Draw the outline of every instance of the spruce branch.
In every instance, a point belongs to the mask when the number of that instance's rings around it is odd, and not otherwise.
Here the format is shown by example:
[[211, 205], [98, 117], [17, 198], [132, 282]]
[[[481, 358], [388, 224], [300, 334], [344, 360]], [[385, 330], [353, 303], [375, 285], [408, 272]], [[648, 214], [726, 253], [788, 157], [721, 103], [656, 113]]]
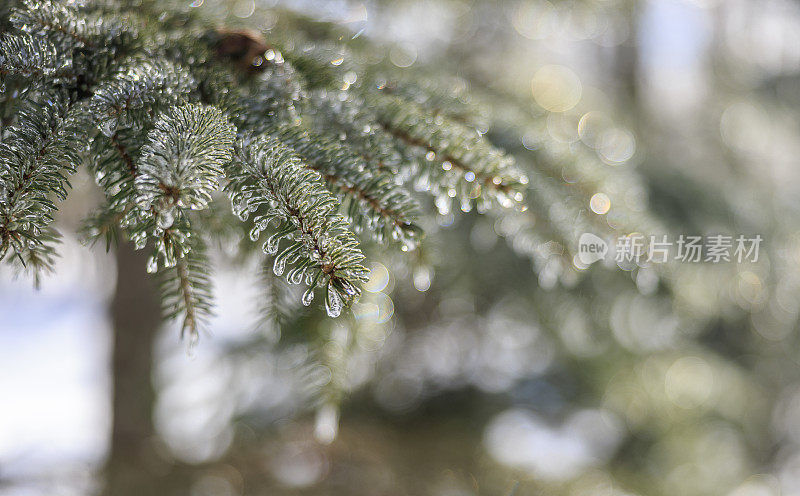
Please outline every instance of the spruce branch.
[[371, 169], [367, 164], [344, 143], [305, 129], [300, 126], [281, 126], [274, 131], [274, 135], [284, 143], [292, 148], [302, 159], [306, 167], [319, 173], [334, 191], [338, 193], [342, 201], [346, 215], [352, 221], [357, 232], [365, 232], [381, 243], [388, 238], [403, 242], [405, 249], [411, 249], [418, 243], [422, 235], [422, 231], [413, 221], [418, 211], [417, 204], [403, 187], [395, 183], [391, 175], [386, 172]]
[[[212, 223], [209, 208], [224, 179], [237, 215], [257, 212], [250, 235], [254, 242], [266, 228], [274, 229], [263, 250], [274, 255], [273, 270], [293, 283], [306, 282], [310, 287], [300, 300], [309, 305], [316, 287], [325, 285], [328, 314], [336, 315], [358, 295], [367, 273], [354, 231], [367, 233], [375, 240], [397, 239], [408, 249], [416, 244], [422, 233], [415, 223], [419, 207], [403, 184], [413, 179], [418, 189], [427, 187], [439, 200], [460, 197], [463, 205], [477, 198], [513, 204], [523, 179], [507, 157], [489, 145], [474, 129], [458, 120], [459, 104], [451, 105], [432, 89], [423, 100], [412, 98], [416, 90], [376, 92], [371, 73], [347, 47], [326, 38], [325, 30], [310, 42], [271, 34], [268, 40], [242, 30], [210, 29], [183, 12], [166, 13], [173, 28], [148, 29], [152, 12], [92, 1], [23, 0], [5, 24], [17, 30], [0, 37], [0, 75], [27, 99], [16, 103], [2, 97], [3, 112], [14, 112], [3, 135], [0, 214], [0, 248], [33, 265], [46, 265], [51, 255], [53, 201], [66, 195], [66, 173], [85, 157], [107, 200], [85, 229], [91, 239], [105, 238], [109, 244], [118, 225], [138, 249], [154, 247], [147, 271], [169, 274], [173, 308], [184, 314], [184, 327], [193, 334], [210, 304], [210, 292], [203, 292], [207, 261], [198, 234]], [[65, 124], [32, 125], [33, 111], [37, 105], [56, 113]], [[233, 164], [235, 133], [240, 132]], [[17, 157], [11, 148], [27, 150]]]
[[87, 218], [84, 221], [79, 232], [81, 240], [90, 246], [94, 246], [101, 238], [105, 240], [105, 248], [108, 253], [112, 245], [118, 243], [118, 236], [117, 227], [131, 208], [133, 204], [129, 204], [129, 206], [121, 212], [114, 211], [106, 202]]
[[[218, 188], [223, 166], [231, 159], [234, 130], [217, 108], [190, 104], [179, 107], [172, 107], [159, 116], [152, 130], [143, 139], [141, 130], [125, 128], [117, 130], [109, 137], [98, 138], [98, 181], [107, 193], [110, 211], [100, 218], [120, 223], [128, 232], [137, 249], [144, 248], [149, 238], [153, 241], [154, 252], [148, 261], [147, 272], [158, 272], [161, 283], [166, 318], [183, 315], [183, 333], [188, 332], [192, 340], [196, 339], [199, 327], [210, 313], [212, 305], [211, 289], [205, 245], [190, 225], [186, 210], [207, 206], [212, 191]], [[101, 235], [110, 231], [97, 228], [92, 234]]]
[[53, 272], [55, 260], [57, 256], [55, 247], [60, 240], [60, 235], [56, 230], [49, 226], [38, 232], [36, 237], [35, 245], [21, 251], [15, 253], [16, 259], [20, 262], [21, 266], [15, 267], [32, 276], [34, 287], [38, 289], [41, 285], [41, 279], [44, 274]]
[[0, 41], [0, 75], [4, 78], [10, 75], [43, 79], [55, 77], [69, 70], [72, 60], [59, 60], [59, 56], [54, 45], [46, 39], [25, 33], [15, 34], [5, 33]]
[[49, 264], [52, 241], [57, 237], [49, 227], [53, 220], [52, 214], [57, 208], [54, 200], [66, 199], [68, 184], [66, 174], [74, 172], [80, 161], [80, 152], [86, 123], [79, 112], [72, 111], [67, 99], [63, 94], [53, 93], [46, 99], [44, 104], [28, 101], [18, 111], [17, 122], [7, 130], [7, 135], [0, 145], [0, 260], [12, 249], [20, 261], [32, 260], [35, 264], [47, 268]]
[[211, 271], [204, 242], [197, 236], [193, 236], [191, 240], [191, 248], [184, 254], [178, 257], [174, 267], [160, 269], [156, 276], [159, 282], [159, 286], [162, 298], [162, 306], [165, 318], [174, 319], [182, 316], [181, 338], [188, 332], [190, 339], [190, 343], [194, 343], [198, 337], [200, 328], [212, 314], [212, 296]]
[[490, 112], [488, 108], [473, 97], [465, 80], [457, 77], [453, 78], [445, 78], [439, 77], [432, 79], [417, 76], [412, 80], [406, 75], [400, 73], [377, 83], [385, 94], [392, 95], [426, 109], [434, 116], [442, 115], [450, 120], [466, 126], [484, 131], [490, 127]]
[[188, 71], [167, 60], [160, 59], [148, 60], [132, 60], [123, 65], [122, 69], [99, 85], [94, 92], [91, 101], [92, 111], [96, 116], [98, 128], [107, 136], [112, 136], [117, 129], [124, 127], [141, 128], [150, 121], [157, 111], [177, 104], [188, 98], [188, 94], [196, 88], [197, 83]]
[[245, 114], [245, 107], [243, 103], [242, 91], [239, 87], [236, 75], [226, 67], [208, 64], [192, 69], [192, 74], [198, 83], [197, 92], [201, 103], [212, 105], [221, 110], [235, 124], [239, 124], [238, 117]]
[[[278, 224], [276, 231], [264, 242], [264, 251], [275, 256], [273, 269], [276, 275], [283, 275], [288, 264], [292, 266], [286, 278], [295, 285], [305, 281], [309, 286], [302, 299], [304, 304], [311, 304], [316, 286], [326, 286], [326, 310], [330, 316], [339, 316], [343, 306], [353, 301], [360, 293], [359, 284], [366, 280], [366, 270], [363, 265], [364, 257], [345, 219], [337, 214], [338, 203], [325, 188], [319, 174], [304, 167], [301, 159], [287, 146], [271, 135], [253, 138], [248, 137], [239, 143], [236, 160], [230, 169], [228, 190], [234, 210], [240, 217], [245, 218], [252, 212], [258, 212], [251, 235], [251, 239], [257, 239], [273, 220]], [[279, 243], [285, 239], [290, 242], [280, 251]]]
[[16, 10], [11, 17], [11, 21], [17, 28], [27, 32], [47, 36], [55, 36], [68, 38], [82, 45], [88, 45], [90, 26], [81, 21], [76, 10], [61, 2], [48, 0], [23, 0], [23, 8]]
[[188, 104], [170, 109], [161, 115], [148, 135], [147, 142], [142, 149], [137, 168], [139, 173], [136, 179], [136, 187], [139, 193], [138, 203], [148, 205], [159, 202], [197, 210], [205, 208], [211, 199], [211, 193], [217, 189], [223, 173], [223, 168], [231, 159], [235, 129], [217, 108]]
[[303, 112], [312, 129], [321, 133], [326, 132], [337, 135], [364, 160], [368, 163], [370, 168], [394, 175], [403, 171], [403, 179], [407, 179], [410, 174], [406, 174], [405, 166], [414, 159], [407, 156], [394, 139], [377, 125], [374, 118], [363, 99], [346, 91], [331, 91], [322, 90], [311, 92], [305, 102]]
[[166, 267], [172, 266], [186, 251], [181, 245], [182, 239], [190, 237], [190, 232], [180, 229], [184, 224], [188, 225], [187, 210], [203, 210], [211, 200], [211, 194], [218, 189], [224, 166], [231, 160], [235, 130], [218, 108], [189, 104], [171, 108], [159, 116], [142, 149], [137, 163], [134, 184], [137, 193], [136, 201], [142, 217], [155, 216], [152, 234], [159, 238], [158, 249]]
[[289, 63], [303, 76], [304, 84], [308, 89], [346, 89], [351, 85], [347, 80], [347, 74], [361, 72], [361, 68], [354, 62], [354, 58], [347, 48], [337, 43], [328, 42], [318, 43], [305, 43], [301, 41], [281, 40], [277, 38], [274, 42], [275, 49], [279, 49], [282, 56]]
[[138, 154], [141, 145], [143, 132], [139, 130], [125, 129], [120, 129], [110, 136], [100, 135], [93, 140], [91, 153], [94, 158], [89, 165], [94, 173], [96, 182], [103, 190], [106, 197], [108, 209], [121, 215], [119, 224], [123, 227], [128, 227], [133, 220], [135, 194], [134, 179], [139, 173], [134, 159]]
[[[510, 207], [524, 199], [522, 190], [529, 180], [515, 165], [513, 158], [488, 143], [477, 130], [447, 119], [441, 115], [433, 116], [424, 109], [410, 102], [390, 96], [377, 94], [368, 98], [369, 106], [374, 112], [379, 125], [403, 145], [418, 149], [421, 155], [420, 164], [428, 163], [436, 166], [420, 167], [423, 181], [441, 201], [447, 196], [461, 198], [462, 210], [468, 211], [470, 200], [481, 198], [485, 200], [496, 200], [502, 207]], [[484, 200], [478, 205], [486, 210], [490, 205]]]
[[[357, 79], [368, 72], [358, 64], [357, 57], [340, 45], [328, 42], [314, 44], [292, 43], [278, 43], [287, 62], [303, 76], [305, 85], [312, 90], [331, 92], [342, 91], [339, 97], [361, 107], [360, 112], [374, 125], [395, 142], [395, 148], [401, 152], [402, 159], [416, 164], [412, 172], [416, 175], [417, 189], [430, 191], [437, 199], [437, 205], [442, 213], [450, 211], [451, 198], [459, 198], [461, 210], [469, 211], [475, 201], [481, 211], [488, 210], [495, 201], [504, 207], [511, 207], [522, 203], [527, 178], [514, 164], [514, 160], [490, 144], [482, 135], [481, 131], [466, 123], [469, 119], [461, 115], [463, 109], [456, 98], [449, 98], [443, 90], [437, 94], [430, 88], [425, 88], [429, 96], [421, 100], [410, 98], [412, 91], [398, 92], [396, 87], [388, 85], [385, 79], [376, 80], [377, 93], [370, 83]], [[361, 157], [381, 169], [391, 165], [362, 150]], [[348, 140], [359, 133], [351, 131]]]
[[245, 99], [242, 106], [247, 111], [242, 113], [242, 118], [248, 128], [255, 132], [267, 132], [271, 127], [281, 123], [296, 123], [300, 121], [300, 114], [297, 107], [302, 100], [304, 92], [301, 82], [301, 78], [290, 64], [284, 62], [280, 53], [270, 49], [265, 56], [265, 60], [262, 64], [265, 68], [255, 81], [255, 91]]
[[115, 29], [109, 29], [109, 22], [98, 18], [91, 18], [77, 8], [78, 2], [66, 2], [54, 0], [24, 0], [21, 8], [14, 11], [11, 17], [12, 24], [22, 31], [33, 34], [47, 37], [59, 47], [79, 47], [96, 48], [106, 40], [105, 34], [112, 33], [117, 35], [122, 28], [118, 24], [114, 24]]
[[121, 13], [118, 9], [89, 2], [46, 0], [24, 0], [18, 8], [14, 9], [9, 21], [18, 31], [50, 44], [55, 48], [60, 67], [52, 77], [59, 77], [55, 82], [66, 83], [84, 96], [90, 93], [93, 86], [110, 71], [117, 68], [119, 59], [140, 47], [137, 27], [143, 23], [134, 22], [136, 16]]

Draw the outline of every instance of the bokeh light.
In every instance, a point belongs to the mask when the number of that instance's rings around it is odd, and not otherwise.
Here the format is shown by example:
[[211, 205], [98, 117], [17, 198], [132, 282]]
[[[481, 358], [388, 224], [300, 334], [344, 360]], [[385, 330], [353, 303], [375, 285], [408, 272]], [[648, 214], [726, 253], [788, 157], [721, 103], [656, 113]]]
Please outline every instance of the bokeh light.
[[534, 100], [544, 109], [553, 112], [564, 112], [571, 109], [577, 105], [581, 98], [582, 92], [582, 85], [580, 79], [576, 73], [567, 67], [559, 65], [545, 65], [536, 71], [531, 83]]

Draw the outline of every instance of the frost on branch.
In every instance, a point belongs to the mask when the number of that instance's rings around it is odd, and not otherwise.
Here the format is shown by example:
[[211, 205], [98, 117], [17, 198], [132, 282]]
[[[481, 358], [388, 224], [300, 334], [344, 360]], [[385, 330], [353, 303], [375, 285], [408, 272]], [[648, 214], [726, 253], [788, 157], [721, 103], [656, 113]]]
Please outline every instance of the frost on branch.
[[[422, 239], [419, 216], [425, 211], [424, 195], [414, 196], [410, 189], [432, 193], [441, 213], [451, 201], [461, 201], [462, 210], [494, 203], [516, 206], [524, 179], [508, 157], [490, 145], [478, 130], [451, 114], [445, 96], [420, 101], [414, 90], [392, 92], [349, 48], [334, 40], [303, 42], [299, 24], [287, 38], [273, 30], [263, 36], [212, 28], [185, 12], [94, 1], [22, 0], [0, 11], [5, 32], [0, 39], [0, 139], [0, 258], [35, 269], [48, 268], [54, 255], [53, 215], [67, 191], [67, 174], [85, 164], [105, 197], [84, 228], [90, 239], [129, 240], [136, 248], [153, 250], [145, 269], [160, 277], [167, 316], [183, 315], [184, 329], [193, 336], [211, 308], [208, 259], [204, 248], [210, 241], [233, 242], [242, 256], [259, 255], [253, 244], [267, 231], [263, 245], [276, 274], [309, 286], [300, 300], [310, 306], [317, 287], [325, 287], [327, 314], [336, 316], [357, 297], [367, 273], [356, 233], [369, 242], [410, 250]], [[227, 210], [214, 202], [226, 191], [241, 222]]]
[[[344, 218], [337, 214], [338, 203], [324, 186], [319, 174], [306, 168], [298, 156], [289, 148], [273, 136], [244, 139], [239, 145], [237, 156], [231, 171], [228, 189], [234, 210], [240, 217], [245, 218], [252, 212], [256, 215], [250, 237], [255, 240], [273, 221], [278, 227], [263, 245], [264, 252], [274, 256], [274, 273], [282, 276], [289, 266], [287, 278], [293, 284], [305, 283], [310, 286], [303, 296], [303, 304], [310, 304], [315, 286], [326, 286], [326, 309], [329, 315], [338, 317], [344, 305], [350, 303], [361, 293], [358, 284], [365, 281], [367, 272], [363, 265], [364, 256], [358, 246], [358, 242]], [[280, 249], [281, 241], [289, 242]]]
[[66, 175], [75, 171], [80, 159], [80, 149], [86, 123], [78, 109], [70, 107], [63, 94], [51, 93], [43, 104], [28, 102], [18, 110], [17, 122], [7, 130], [3, 141], [0, 145], [0, 259], [10, 251], [25, 265], [35, 271], [42, 268], [50, 269], [53, 256], [53, 243], [58, 237], [51, 226], [53, 219], [52, 213], [57, 209], [55, 201], [66, 199], [68, 186]]
[[34, 77], [49, 78], [61, 71], [69, 69], [70, 61], [60, 61], [54, 45], [45, 39], [35, 37], [26, 33], [16, 34], [5, 33], [0, 41], [0, 78], [4, 78], [8, 75], [16, 75], [24, 77]]
[[[186, 217], [185, 209], [200, 210], [206, 208], [212, 197], [212, 193], [218, 189], [223, 175], [223, 167], [231, 160], [235, 130], [218, 109], [190, 104], [172, 108], [160, 116], [149, 133], [137, 164], [138, 173], [135, 179], [136, 202], [143, 216], [155, 216], [155, 225], [152, 233], [158, 238], [180, 230], [173, 227], [176, 217]], [[162, 255], [167, 266], [171, 266], [176, 255], [160, 245], [164, 251]]]

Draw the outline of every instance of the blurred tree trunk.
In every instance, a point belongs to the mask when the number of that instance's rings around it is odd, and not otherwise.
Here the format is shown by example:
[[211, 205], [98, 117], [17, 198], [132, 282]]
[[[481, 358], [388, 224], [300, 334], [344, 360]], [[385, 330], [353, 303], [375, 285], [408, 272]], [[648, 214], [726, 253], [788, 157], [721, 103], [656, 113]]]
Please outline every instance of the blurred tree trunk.
[[153, 282], [144, 269], [146, 253], [134, 251], [129, 242], [120, 242], [116, 256], [118, 273], [115, 294], [110, 308], [114, 339], [112, 364], [113, 386], [113, 419], [110, 450], [105, 469], [106, 480], [103, 494], [109, 496], [160, 494], [158, 481], [165, 472], [166, 462], [155, 450], [155, 434], [152, 416], [155, 397], [152, 381], [153, 351], [154, 340], [161, 321], [159, 303]]
[[629, 125], [635, 125], [642, 115], [639, 86], [640, 82], [640, 54], [639, 25], [642, 6], [638, 0], [625, 0], [620, 7], [628, 32], [628, 39], [617, 46], [614, 54], [615, 60], [611, 67], [614, 72], [610, 75], [611, 81], [616, 81], [619, 86], [617, 97], [621, 108], [628, 109], [633, 118]]

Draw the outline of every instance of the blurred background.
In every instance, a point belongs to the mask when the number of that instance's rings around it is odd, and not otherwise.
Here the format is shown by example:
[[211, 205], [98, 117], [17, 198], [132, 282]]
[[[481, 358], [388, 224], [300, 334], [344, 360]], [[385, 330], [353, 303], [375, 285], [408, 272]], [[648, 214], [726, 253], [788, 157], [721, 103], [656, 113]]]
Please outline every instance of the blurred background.
[[[279, 30], [284, 9], [336, 24], [349, 34], [344, 43], [377, 42], [376, 56], [414, 84], [433, 87], [476, 110], [463, 119], [516, 157], [530, 174], [529, 210], [478, 215], [437, 203], [425, 221], [428, 238], [411, 255], [370, 248], [371, 278], [351, 316], [335, 320], [301, 306], [296, 289], [260, 280], [256, 261], [232, 261], [221, 245], [215, 254], [226, 268], [215, 275], [217, 316], [197, 346], [188, 350], [174, 326], [127, 328], [132, 304], [141, 312], [154, 307], [145, 282], [122, 284], [124, 271], [144, 272], [137, 254], [82, 247], [75, 232], [95, 197], [72, 194], [60, 217], [65, 240], [55, 275], [46, 277], [38, 291], [3, 267], [0, 288], [0, 495], [150, 494], [208, 496], [276, 494], [319, 495], [561, 495], [580, 496], [669, 495], [800, 496], [800, 375], [797, 324], [800, 301], [800, 4], [793, 0], [459, 0], [329, 1], [197, 0], [184, 6], [229, 25]], [[573, 256], [581, 232], [612, 236], [621, 233], [763, 236], [758, 263], [582, 266]], [[77, 175], [72, 186], [90, 191], [90, 178]], [[265, 297], [273, 319], [263, 320]]]

